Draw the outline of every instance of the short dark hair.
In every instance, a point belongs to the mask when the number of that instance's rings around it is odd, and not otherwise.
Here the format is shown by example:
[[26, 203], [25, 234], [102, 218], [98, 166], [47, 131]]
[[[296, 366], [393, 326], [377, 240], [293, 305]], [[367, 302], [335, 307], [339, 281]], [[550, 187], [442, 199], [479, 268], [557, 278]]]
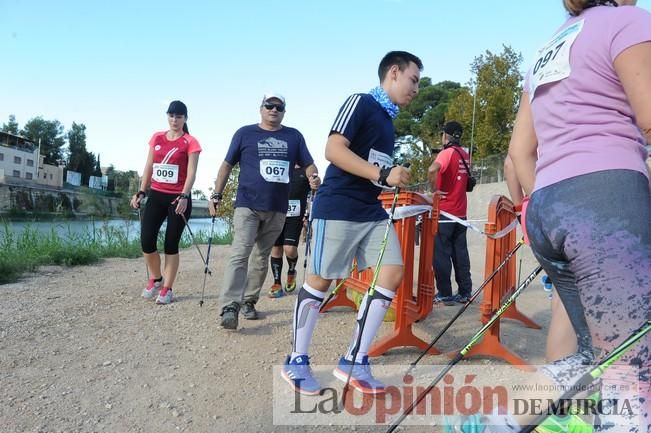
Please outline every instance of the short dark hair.
[[417, 56], [405, 51], [391, 51], [384, 56], [379, 65], [378, 70], [378, 75], [381, 83], [384, 79], [389, 69], [394, 65], [398, 65], [399, 69], [403, 71], [408, 67], [410, 62], [414, 62], [421, 72], [423, 69], [422, 61]]

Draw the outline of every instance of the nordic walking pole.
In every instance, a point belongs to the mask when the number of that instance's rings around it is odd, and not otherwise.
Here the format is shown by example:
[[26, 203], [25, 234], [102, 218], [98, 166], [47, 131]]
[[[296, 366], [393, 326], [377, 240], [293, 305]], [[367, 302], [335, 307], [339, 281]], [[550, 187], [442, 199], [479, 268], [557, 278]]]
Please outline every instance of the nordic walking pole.
[[[141, 233], [142, 231], [142, 218], [140, 205], [138, 205], [138, 218], [139, 218]], [[147, 280], [149, 280], [149, 271], [148, 266], [146, 261], [145, 260], [145, 264], [146, 270]]]
[[[603, 375], [604, 371], [623, 356], [627, 351], [647, 334], [651, 329], [651, 320], [647, 320], [646, 323], [636, 330], [623, 342], [618, 346], [589, 371], [582, 375], [580, 379], [555, 401], [551, 407], [559, 407], [563, 401], [571, 400], [577, 393], [588, 388], [593, 382]], [[542, 414], [537, 416], [533, 422], [523, 428], [519, 433], [531, 433], [547, 418], [551, 415], [544, 414], [545, 410]]]
[[472, 337], [470, 341], [443, 369], [439, 374], [431, 383], [401, 415], [389, 428], [385, 433], [393, 433], [396, 429], [435, 386], [459, 361], [463, 359], [470, 350], [483, 336], [488, 329], [492, 327], [501, 316], [513, 303], [519, 295], [536, 277], [543, 270], [539, 264], [535, 269], [509, 297], [503, 305], [498, 309], [487, 323]]
[[319, 312], [322, 313], [325, 307], [337, 293], [344, 284], [346, 280], [350, 277], [354, 271], [356, 267], [356, 263], [353, 263], [353, 264], [349, 273], [349, 276], [346, 277], [341, 280], [340, 281], [329, 295], [321, 305]]
[[[360, 320], [358, 324], [358, 333], [352, 353], [352, 361], [350, 369], [348, 373], [346, 382], [342, 392], [342, 407], [345, 407], [345, 401], [346, 395], [349, 389], [350, 381], [356, 358], [360, 348], [363, 331], [370, 307], [370, 297], [375, 293], [375, 286], [378, 278], [382, 260], [388, 241], [389, 232], [392, 228], [393, 218], [398, 199], [400, 188], [395, 186], [393, 201], [391, 206], [383, 240], [380, 249], [380, 251], [369, 289], [367, 293], [367, 300]], [[404, 166], [409, 167], [406, 163]]]
[[[485, 287], [509, 261], [522, 245], [524, 245], [524, 239], [522, 239], [516, 243], [515, 247], [511, 250], [500, 264], [475, 291], [464, 305], [459, 309], [455, 315], [433, 340], [430, 344], [419, 356], [413, 363], [411, 363], [409, 368], [405, 374], [405, 376], [409, 374], [418, 363], [428, 352], [451, 326], [463, 313], [468, 307], [478, 296], [482, 292]], [[518, 286], [519, 288], [519, 281]]]
[[309, 212], [307, 216], [307, 224], [305, 240], [305, 254], [303, 266], [303, 285], [305, 284], [306, 276], [307, 263], [308, 263], [311, 250], [310, 245], [312, 234], [312, 216], [312, 208], [313, 192], [311, 189], [308, 194]]
[[213, 233], [214, 233], [215, 217], [212, 217], [210, 236], [208, 242], [208, 247], [206, 256], [206, 260], [204, 270], [204, 276], [202, 290], [201, 298], [199, 302], [199, 306], [202, 307], [204, 302], [204, 297], [206, 281], [207, 274], [210, 272], [208, 267], [208, 263], [210, 255], [212, 241]]
[[187, 228], [192, 240], [193, 245], [194, 245], [198, 252], [200, 256], [208, 274], [212, 275], [211, 271], [208, 268], [208, 264], [201, 251], [197, 243], [196, 242], [194, 235], [190, 227], [184, 214], [180, 214]]

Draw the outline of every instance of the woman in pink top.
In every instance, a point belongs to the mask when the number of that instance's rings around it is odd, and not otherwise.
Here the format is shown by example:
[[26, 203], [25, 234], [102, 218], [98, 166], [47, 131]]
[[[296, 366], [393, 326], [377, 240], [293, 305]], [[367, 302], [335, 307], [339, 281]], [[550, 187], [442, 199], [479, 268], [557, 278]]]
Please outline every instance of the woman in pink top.
[[[540, 51], [527, 76], [509, 151], [520, 183], [531, 199], [526, 214], [526, 228], [534, 253], [555, 285], [577, 333], [579, 352], [544, 370], [555, 382], [566, 383], [572, 379], [568, 366], [591, 361], [594, 352], [585, 350], [591, 343], [598, 359], [613, 349], [651, 318], [651, 197], [645, 144], [651, 141], [651, 13], [635, 6], [636, 0], [598, 1], [564, 0], [571, 17]], [[630, 351], [622, 361], [639, 369], [640, 393], [639, 417], [614, 417], [615, 426], [608, 427], [609, 417], [603, 416], [597, 430], [648, 431], [651, 375], [651, 337], [647, 336]], [[614, 377], [616, 373], [613, 368], [603, 375], [604, 384], [628, 382], [631, 378]], [[607, 385], [602, 390], [602, 398], [638, 398], [630, 395], [611, 394]]]
[[[570, 318], [577, 337], [578, 352], [541, 369], [542, 373], [558, 385], [572, 384], [595, 357], [600, 360], [651, 318], [651, 197], [645, 143], [651, 142], [651, 14], [635, 6], [636, 0], [563, 0], [570, 17], [540, 50], [527, 75], [509, 150], [519, 183], [530, 199], [526, 214], [526, 227], [533, 252], [553, 282]], [[609, 368], [602, 377], [601, 397], [604, 402], [594, 431], [649, 433], [650, 427], [651, 336], [646, 335], [619, 362], [635, 369]], [[481, 431], [519, 432], [532, 418], [490, 415], [464, 420], [452, 429], [456, 431]], [[573, 431], [557, 418], [542, 431]], [[619, 398], [619, 413], [606, 401]], [[525, 398], [556, 398], [560, 395], [539, 394]], [[622, 403], [630, 405], [633, 411], [622, 410]]]
[[[172, 101], [167, 111], [169, 130], [155, 133], [150, 140], [147, 160], [143, 173], [140, 189], [131, 200], [132, 207], [139, 208], [142, 199], [147, 195], [141, 226], [141, 245], [150, 276], [147, 287], [143, 290], [142, 295], [146, 300], [155, 298], [157, 304], [169, 304], [172, 300], [172, 288], [179, 266], [178, 247], [185, 224], [183, 217], [187, 220], [190, 216], [192, 207], [191, 192], [195, 178], [199, 155], [201, 148], [199, 142], [189, 134], [187, 123], [187, 108], [182, 101]], [[157, 248], [157, 240], [160, 227], [167, 218], [167, 223], [164, 246], [165, 256], [165, 268], [161, 273], [161, 260]], [[149, 193], [144, 192], [150, 187]]]

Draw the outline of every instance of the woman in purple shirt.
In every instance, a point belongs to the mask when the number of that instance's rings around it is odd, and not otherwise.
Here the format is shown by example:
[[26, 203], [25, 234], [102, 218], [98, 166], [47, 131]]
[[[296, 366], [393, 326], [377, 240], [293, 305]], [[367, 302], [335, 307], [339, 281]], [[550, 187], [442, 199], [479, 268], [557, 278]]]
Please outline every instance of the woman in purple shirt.
[[[589, 363], [613, 349], [651, 317], [651, 196], [645, 144], [651, 141], [651, 13], [635, 6], [636, 0], [565, 0], [564, 4], [571, 16], [540, 51], [527, 76], [509, 150], [519, 182], [530, 199], [526, 215], [526, 227], [534, 254], [554, 283], [577, 333], [578, 352], [543, 370], [556, 383], [567, 383], [574, 378], [570, 366]], [[628, 352], [624, 362], [638, 369], [636, 377], [617, 375], [613, 368], [603, 375], [604, 384], [640, 381], [639, 415], [619, 419], [609, 426], [607, 416], [601, 416], [601, 426], [595, 426], [595, 431], [649, 431], [651, 337], [647, 336]], [[601, 398], [623, 397], [609, 394], [604, 386]]]

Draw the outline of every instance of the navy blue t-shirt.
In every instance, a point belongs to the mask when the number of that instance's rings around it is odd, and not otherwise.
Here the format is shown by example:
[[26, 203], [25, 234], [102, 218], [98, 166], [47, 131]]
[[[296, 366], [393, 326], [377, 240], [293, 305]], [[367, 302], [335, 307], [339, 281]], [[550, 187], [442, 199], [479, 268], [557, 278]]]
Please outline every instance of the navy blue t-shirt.
[[240, 164], [239, 182], [236, 199], [235, 207], [244, 207], [261, 211], [287, 212], [290, 182], [295, 164], [305, 167], [313, 164], [313, 159], [307, 148], [304, 138], [298, 130], [290, 127], [282, 126], [281, 130], [273, 131], [264, 130], [256, 124], [244, 126], [237, 131], [233, 137], [225, 159], [227, 163], [231, 165]]
[[[383, 168], [392, 166], [395, 140], [395, 132], [391, 118], [376, 100], [370, 94], [354, 94], [349, 97], [340, 109], [330, 132], [341, 134], [350, 141], [350, 150], [362, 158]], [[351, 174], [342, 170], [333, 164], [329, 164], [323, 182], [316, 194], [312, 212], [313, 218], [362, 222], [383, 220], [389, 218], [377, 197], [383, 190], [377, 183]]]

